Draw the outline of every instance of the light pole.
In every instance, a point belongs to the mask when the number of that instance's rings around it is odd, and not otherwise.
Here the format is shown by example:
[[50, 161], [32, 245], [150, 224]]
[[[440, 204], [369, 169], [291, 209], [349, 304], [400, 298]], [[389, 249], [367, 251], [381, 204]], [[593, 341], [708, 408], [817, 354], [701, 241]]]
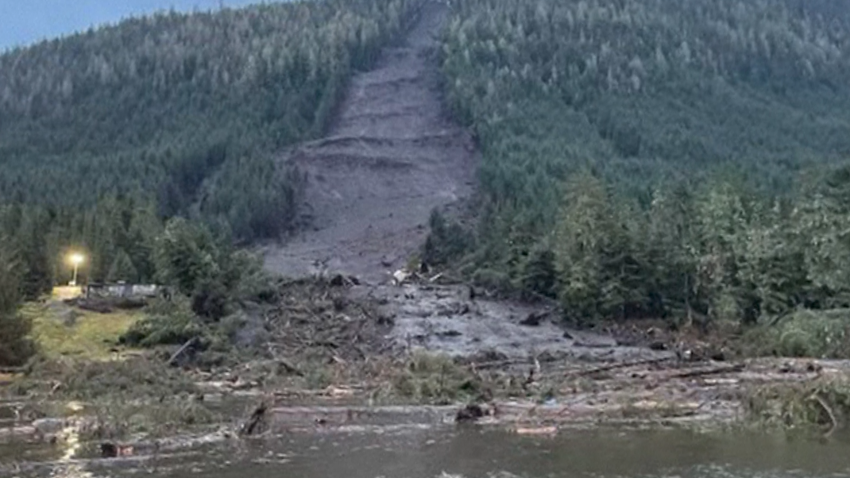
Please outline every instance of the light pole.
[[72, 280], [70, 284], [73, 287], [77, 285], [78, 273], [79, 266], [84, 262], [85, 258], [82, 254], [78, 253], [74, 253], [69, 256], [69, 260], [73, 267], [73, 276]]

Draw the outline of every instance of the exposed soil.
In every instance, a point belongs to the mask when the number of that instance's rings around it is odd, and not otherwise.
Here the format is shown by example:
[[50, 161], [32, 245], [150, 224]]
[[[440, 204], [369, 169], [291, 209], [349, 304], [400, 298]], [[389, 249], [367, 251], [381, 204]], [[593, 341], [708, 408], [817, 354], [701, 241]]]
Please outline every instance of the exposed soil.
[[492, 352], [505, 357], [529, 357], [543, 352], [576, 357], [653, 357], [657, 355], [645, 348], [613, 347], [613, 340], [588, 334], [566, 338], [562, 329], [547, 318], [535, 327], [519, 324], [533, 314], [546, 316], [545, 308], [469, 296], [466, 286], [410, 283], [401, 288], [390, 285], [393, 272], [405, 267], [409, 259], [420, 249], [427, 235], [427, 221], [432, 209], [456, 207], [473, 195], [478, 156], [471, 135], [454, 123], [444, 109], [436, 51], [437, 37], [448, 13], [443, 2], [427, 1], [406, 37], [395, 47], [385, 49], [373, 70], [356, 74], [327, 137], [283, 153], [282, 160], [306, 173], [307, 181], [304, 198], [307, 226], [283, 245], [265, 250], [266, 268], [283, 276], [299, 278], [340, 275], [357, 277], [359, 284], [351, 289], [351, 300], [371, 299], [379, 305], [381, 315], [391, 317], [393, 326], [386, 337], [393, 348], [418, 347], [459, 357]]
[[303, 276], [324, 270], [354, 275], [366, 281], [377, 283], [389, 279], [389, 273], [403, 266], [422, 244], [427, 234], [427, 223], [431, 211], [472, 196], [478, 159], [473, 140], [467, 132], [452, 122], [443, 110], [436, 53], [437, 36], [448, 12], [443, 2], [427, 1], [406, 37], [395, 47], [384, 50], [374, 69], [355, 75], [326, 138], [306, 144], [284, 154], [282, 160], [306, 173], [307, 179], [303, 208], [309, 225], [284, 245], [266, 251], [266, 263], [269, 270], [291, 277]]

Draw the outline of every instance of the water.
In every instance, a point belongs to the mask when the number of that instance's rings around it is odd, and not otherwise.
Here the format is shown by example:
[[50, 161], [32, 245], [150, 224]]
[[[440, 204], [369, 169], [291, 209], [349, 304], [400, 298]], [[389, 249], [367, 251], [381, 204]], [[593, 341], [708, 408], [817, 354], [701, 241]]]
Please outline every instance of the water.
[[[775, 435], [709, 435], [678, 431], [646, 432], [579, 431], [562, 433], [554, 438], [520, 436], [503, 432], [470, 429], [410, 427], [365, 433], [290, 434], [277, 439], [234, 443], [146, 460], [119, 461], [59, 459], [52, 464], [0, 471], [0, 476], [74, 478], [120, 478], [133, 476], [235, 478], [270, 478], [289, 477], [312, 478], [386, 478], [487, 477], [692, 478], [850, 477], [850, 439], [813, 440]], [[16, 461], [37, 458], [38, 452], [19, 448]], [[11, 456], [0, 444], [0, 463], [9, 464]]]

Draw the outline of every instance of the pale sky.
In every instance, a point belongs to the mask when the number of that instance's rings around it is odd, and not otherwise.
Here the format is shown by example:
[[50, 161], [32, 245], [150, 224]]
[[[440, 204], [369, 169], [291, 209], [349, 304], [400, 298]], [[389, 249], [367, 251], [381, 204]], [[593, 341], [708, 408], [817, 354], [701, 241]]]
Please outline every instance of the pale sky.
[[86, 29], [91, 26], [106, 23], [114, 23], [124, 18], [171, 8], [182, 11], [218, 9], [221, 5], [232, 6], [240, 6], [262, 2], [264, 0], [0, 0], [0, 51], [16, 46], [28, 45], [39, 40], [50, 38]]

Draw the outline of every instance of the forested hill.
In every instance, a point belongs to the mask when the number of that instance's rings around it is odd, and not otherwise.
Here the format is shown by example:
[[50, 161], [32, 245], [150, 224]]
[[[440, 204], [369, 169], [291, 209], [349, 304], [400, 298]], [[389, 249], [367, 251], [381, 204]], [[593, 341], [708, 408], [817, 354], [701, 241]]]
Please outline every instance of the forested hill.
[[[845, 2], [785, 0], [675, 2], [671, 0], [627, 1], [601, 0], [565, 2], [542, 0], [534, 2], [474, 0], [462, 3], [447, 36], [445, 67], [455, 108], [480, 132], [486, 146], [512, 156], [499, 167], [560, 171], [565, 164], [598, 166], [610, 176], [627, 176], [639, 184], [656, 175], [704, 168], [724, 162], [734, 163], [746, 172], [760, 175], [759, 181], [787, 185], [789, 174], [804, 164], [840, 159], [850, 153], [850, 82], [850, 7]], [[510, 143], [520, 136], [545, 139], [519, 149]], [[504, 136], [505, 129], [522, 134]]]
[[[192, 239], [210, 236], [207, 226], [222, 243], [278, 237], [291, 226], [301, 178], [274, 162], [277, 149], [321, 134], [353, 71], [369, 67], [383, 46], [391, 43], [417, 12], [422, 0], [328, 0], [274, 3], [211, 13], [166, 13], [128, 20], [115, 25], [0, 54], [0, 256], [5, 258], [0, 278], [10, 291], [31, 298], [70, 278], [65, 256], [68, 250], [85, 252], [87, 259], [81, 271], [83, 281], [168, 281], [167, 273], [156, 265], [156, 246], [175, 241], [186, 248], [178, 255], [185, 273], [209, 269], [208, 242]], [[177, 216], [190, 219], [169, 229], [165, 222]], [[199, 265], [186, 257], [207, 257]], [[0, 323], [7, 308], [0, 307]]]
[[395, 35], [415, 2], [411, 0], [331, 0], [315, 2], [277, 3], [211, 13], [167, 13], [125, 21], [120, 24], [15, 50], [0, 56], [0, 198], [1, 202], [89, 208], [105, 195], [132, 195], [156, 202], [163, 217], [187, 212], [193, 204], [202, 217], [230, 224], [238, 237], [249, 238], [274, 236], [287, 226], [296, 182], [277, 173], [268, 153], [282, 146], [320, 135], [352, 69], [366, 67], [383, 44]]
[[[850, 306], [846, 258], [850, 256], [847, 171], [839, 168], [850, 155], [850, 2], [822, 0], [579, 0], [470, 0], [457, 3], [443, 42], [443, 65], [450, 103], [459, 117], [477, 132], [482, 151], [483, 218], [467, 268], [482, 282], [560, 297], [569, 316], [578, 319], [647, 316], [728, 318], [753, 320], [801, 307], [825, 308]], [[456, 250], [440, 241], [458, 241], [443, 227], [431, 239], [431, 251]], [[830, 181], [811, 180], [826, 171]]]

